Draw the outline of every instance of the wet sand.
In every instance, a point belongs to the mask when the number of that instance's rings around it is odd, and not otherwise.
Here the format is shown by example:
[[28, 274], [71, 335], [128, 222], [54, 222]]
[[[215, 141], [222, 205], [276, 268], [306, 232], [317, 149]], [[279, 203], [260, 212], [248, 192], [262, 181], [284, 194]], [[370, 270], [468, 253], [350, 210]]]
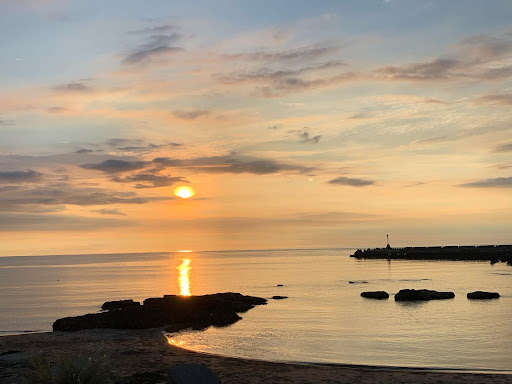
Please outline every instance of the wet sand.
[[111, 367], [116, 377], [124, 379], [124, 383], [165, 383], [167, 370], [177, 363], [190, 362], [207, 365], [220, 379], [223, 384], [238, 383], [402, 383], [476, 383], [512, 383], [512, 375], [444, 372], [425, 370], [403, 369], [339, 365], [315, 365], [269, 362], [217, 356], [194, 352], [170, 345], [160, 330], [93, 330], [64, 333], [60, 332], [9, 336], [0, 337], [0, 383], [19, 383], [29, 357], [38, 354], [50, 355], [55, 358], [60, 354], [79, 354], [83, 356], [100, 353], [108, 356], [111, 362]]

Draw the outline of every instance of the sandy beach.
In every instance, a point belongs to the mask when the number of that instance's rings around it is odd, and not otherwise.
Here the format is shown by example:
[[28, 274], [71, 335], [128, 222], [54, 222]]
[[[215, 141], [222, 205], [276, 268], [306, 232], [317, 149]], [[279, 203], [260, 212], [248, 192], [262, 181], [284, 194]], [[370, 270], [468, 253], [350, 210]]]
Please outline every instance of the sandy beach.
[[32, 355], [43, 354], [55, 357], [65, 353], [83, 355], [99, 353], [108, 356], [111, 362], [111, 367], [116, 377], [125, 379], [126, 383], [158, 383], [165, 382], [167, 369], [178, 363], [189, 362], [207, 365], [225, 384], [234, 383], [475, 383], [512, 383], [512, 375], [444, 372], [408, 369], [394, 369], [373, 367], [338, 365], [313, 365], [269, 362], [217, 356], [193, 352], [170, 345], [159, 329], [149, 330], [94, 330], [64, 333], [60, 332], [21, 335], [0, 337], [0, 382], [5, 383], [19, 383], [26, 368], [27, 359]]

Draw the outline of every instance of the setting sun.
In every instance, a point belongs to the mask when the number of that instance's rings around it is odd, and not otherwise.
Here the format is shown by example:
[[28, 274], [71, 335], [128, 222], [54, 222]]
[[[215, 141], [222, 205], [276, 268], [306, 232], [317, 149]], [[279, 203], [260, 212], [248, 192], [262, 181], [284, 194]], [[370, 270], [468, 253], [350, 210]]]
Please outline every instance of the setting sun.
[[189, 187], [179, 187], [174, 190], [174, 192], [175, 196], [186, 199], [191, 197], [194, 196], [195, 193], [193, 189]]

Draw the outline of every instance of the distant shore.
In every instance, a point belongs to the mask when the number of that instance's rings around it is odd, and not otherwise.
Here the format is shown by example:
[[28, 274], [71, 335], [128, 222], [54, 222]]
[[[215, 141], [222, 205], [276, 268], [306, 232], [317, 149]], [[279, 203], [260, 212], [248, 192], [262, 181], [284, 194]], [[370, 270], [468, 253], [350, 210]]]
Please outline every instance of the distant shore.
[[27, 359], [34, 355], [43, 354], [54, 357], [64, 354], [105, 354], [111, 362], [111, 367], [116, 377], [123, 379], [127, 383], [165, 383], [167, 370], [175, 364], [186, 362], [192, 362], [206, 365], [221, 379], [222, 384], [255, 383], [415, 383], [464, 383], [473, 384], [496, 383], [512, 383], [512, 375], [491, 373], [487, 374], [446, 372], [426, 369], [391, 368], [344, 365], [324, 365], [269, 362], [218, 356], [190, 351], [170, 345], [160, 329], [138, 330], [111, 330], [105, 329], [63, 333], [59, 332], [6, 336], [0, 337], [0, 383], [19, 383], [23, 373], [27, 368]]
[[512, 245], [495, 245], [473, 246], [441, 246], [419, 247], [402, 247], [396, 248], [388, 246], [385, 248], [363, 249], [358, 249], [351, 257], [358, 259], [384, 259], [407, 260], [438, 260], [461, 261], [490, 261], [491, 263], [506, 262], [512, 266]]

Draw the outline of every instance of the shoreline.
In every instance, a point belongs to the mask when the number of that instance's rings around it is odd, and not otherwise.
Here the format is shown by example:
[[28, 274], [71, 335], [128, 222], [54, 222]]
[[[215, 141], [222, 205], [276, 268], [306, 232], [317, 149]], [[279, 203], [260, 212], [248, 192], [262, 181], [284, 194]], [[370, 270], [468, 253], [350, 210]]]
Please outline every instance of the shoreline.
[[[162, 333], [163, 329], [129, 330], [94, 329], [85, 331], [35, 333], [0, 337], [0, 382], [18, 383], [29, 356], [43, 354], [55, 357], [61, 354], [90, 354], [101, 352], [109, 357], [114, 374], [130, 383], [164, 383], [167, 370], [177, 363], [190, 362], [206, 365], [220, 378], [223, 384], [236, 383], [351, 383], [466, 383], [470, 384], [497, 383], [512, 383], [512, 374], [493, 371], [478, 372], [458, 371], [442, 369], [355, 365], [345, 364], [285, 362], [276, 362], [224, 356], [192, 351], [169, 343], [167, 339]], [[8, 351], [19, 351], [15, 353], [4, 354]]]
[[307, 362], [288, 360], [275, 360], [277, 361], [253, 358], [232, 356], [208, 352], [196, 351], [174, 344], [169, 344], [174, 348], [182, 349], [188, 352], [214, 357], [219, 357], [243, 360], [250, 362], [275, 363], [294, 365], [298, 365], [326, 367], [336, 367], [356, 369], [381, 370], [401, 371], [420, 372], [451, 373], [474, 374], [489, 374], [512, 375], [512, 370], [484, 369], [445, 368], [439, 367], [413, 367], [401, 366], [379, 365], [370, 365], [350, 363]]

